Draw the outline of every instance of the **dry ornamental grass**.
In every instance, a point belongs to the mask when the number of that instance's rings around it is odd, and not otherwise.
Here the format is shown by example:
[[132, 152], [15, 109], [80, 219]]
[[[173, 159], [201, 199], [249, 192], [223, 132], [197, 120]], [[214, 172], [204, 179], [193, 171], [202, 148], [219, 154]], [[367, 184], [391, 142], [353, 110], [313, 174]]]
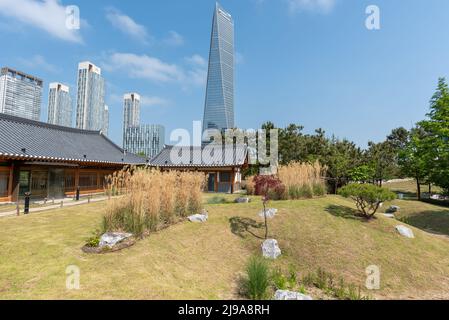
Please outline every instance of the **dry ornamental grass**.
[[106, 213], [103, 222], [103, 231], [125, 231], [138, 235], [157, 230], [161, 227], [169, 225], [190, 214], [197, 213], [201, 210], [202, 200], [202, 192], [205, 181], [204, 173], [171, 171], [163, 172], [157, 169], [140, 169], [128, 168], [109, 177], [107, 190], [110, 194], [123, 196], [112, 200], [108, 203]]

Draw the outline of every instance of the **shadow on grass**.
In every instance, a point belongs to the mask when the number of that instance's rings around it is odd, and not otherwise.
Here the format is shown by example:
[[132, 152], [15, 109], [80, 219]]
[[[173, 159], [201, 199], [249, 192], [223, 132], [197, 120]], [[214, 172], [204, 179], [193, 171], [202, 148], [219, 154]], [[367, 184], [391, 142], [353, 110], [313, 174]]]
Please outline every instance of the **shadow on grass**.
[[230, 201], [224, 197], [216, 196], [213, 197], [208, 199], [207, 200], [207, 204], [224, 204], [231, 203], [231, 201]]
[[405, 216], [398, 219], [398, 220], [425, 231], [431, 233], [439, 235], [444, 235], [449, 236], [449, 210], [442, 211], [425, 211], [409, 216]]
[[340, 205], [330, 205], [326, 207], [325, 211], [337, 217], [341, 217], [347, 219], [357, 220], [365, 222], [368, 221], [368, 220], [360, 216], [358, 211], [352, 208]]
[[233, 217], [229, 219], [229, 220], [231, 231], [234, 234], [244, 239], [246, 235], [249, 234], [255, 237], [260, 239], [264, 239], [263, 237], [259, 236], [252, 231], [251, 229], [262, 229], [264, 228], [264, 224], [249, 218], [237, 217]]

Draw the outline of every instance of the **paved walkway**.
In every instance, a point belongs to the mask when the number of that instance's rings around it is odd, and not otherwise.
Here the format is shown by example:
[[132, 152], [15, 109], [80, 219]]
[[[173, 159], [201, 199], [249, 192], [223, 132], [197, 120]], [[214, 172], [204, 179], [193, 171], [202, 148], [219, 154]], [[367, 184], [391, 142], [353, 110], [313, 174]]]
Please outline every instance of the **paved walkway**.
[[[77, 201], [75, 201], [71, 198], [62, 200], [55, 200], [54, 205], [52, 200], [50, 205], [34, 208], [30, 208], [30, 213], [35, 213], [61, 208], [61, 201], [62, 203], [62, 207], [68, 207], [91, 203], [108, 200], [108, 197], [106, 196], [102, 197], [97, 197], [89, 199], [85, 199]], [[16, 209], [10, 211], [0, 212], [0, 217], [13, 216], [17, 215]], [[23, 215], [23, 204], [20, 207], [20, 215]]]

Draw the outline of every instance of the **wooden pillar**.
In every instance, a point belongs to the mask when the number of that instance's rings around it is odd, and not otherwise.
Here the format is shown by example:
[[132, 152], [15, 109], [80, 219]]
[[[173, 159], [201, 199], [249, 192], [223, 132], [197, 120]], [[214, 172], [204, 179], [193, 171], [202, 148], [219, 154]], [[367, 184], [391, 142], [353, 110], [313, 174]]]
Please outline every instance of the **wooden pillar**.
[[96, 172], [97, 176], [97, 190], [100, 189], [100, 172], [98, 171]]
[[8, 192], [8, 197], [10, 202], [14, 201], [13, 200], [13, 182], [14, 174], [13, 176], [14, 168], [14, 163], [12, 163], [10, 168], [9, 175]]
[[214, 192], [218, 192], [218, 172], [219, 171], [215, 172], [214, 179]]
[[235, 175], [235, 169], [233, 166], [231, 173], [231, 194], [235, 193], [234, 192]]
[[75, 190], [74, 190], [76, 194], [76, 191], [79, 185], [80, 170], [81, 169], [77, 168], [75, 170]]
[[13, 187], [12, 193], [12, 197], [11, 201], [13, 202], [17, 202], [19, 201], [20, 181], [20, 166], [18, 163], [14, 163], [16, 164], [13, 164], [13, 170], [12, 189]]

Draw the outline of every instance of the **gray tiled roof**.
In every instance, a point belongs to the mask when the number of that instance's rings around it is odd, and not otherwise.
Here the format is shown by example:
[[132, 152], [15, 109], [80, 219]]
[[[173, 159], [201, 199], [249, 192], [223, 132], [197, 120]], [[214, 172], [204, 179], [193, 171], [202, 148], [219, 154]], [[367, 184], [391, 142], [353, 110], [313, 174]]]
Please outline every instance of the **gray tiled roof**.
[[167, 146], [156, 156], [150, 161], [150, 166], [165, 167], [219, 167], [240, 166], [244, 164], [247, 156], [247, 148], [245, 145], [227, 146], [223, 146], [212, 151], [212, 145], [208, 145], [209, 150], [205, 146], [201, 147], [195, 147]]
[[0, 157], [15, 158], [35, 160], [70, 161], [88, 163], [125, 164], [145, 164], [147, 160], [130, 153], [124, 154], [123, 150], [98, 131], [89, 131], [59, 126], [12, 116], [0, 113]]

